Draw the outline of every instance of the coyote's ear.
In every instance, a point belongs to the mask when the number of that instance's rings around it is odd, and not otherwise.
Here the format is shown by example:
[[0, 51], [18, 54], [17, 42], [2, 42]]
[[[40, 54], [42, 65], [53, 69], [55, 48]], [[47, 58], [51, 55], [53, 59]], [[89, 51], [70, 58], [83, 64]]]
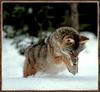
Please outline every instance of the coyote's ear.
[[79, 40], [80, 38], [80, 44], [84, 44], [90, 39], [88, 37], [80, 35]]

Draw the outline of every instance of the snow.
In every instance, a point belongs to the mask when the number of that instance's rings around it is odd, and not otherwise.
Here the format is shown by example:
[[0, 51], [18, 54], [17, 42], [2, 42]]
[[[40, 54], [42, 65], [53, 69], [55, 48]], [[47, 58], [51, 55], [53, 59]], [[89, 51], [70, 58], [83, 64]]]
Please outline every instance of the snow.
[[53, 75], [49, 75], [38, 73], [37, 75], [28, 77], [29, 78], [23, 78], [22, 72], [23, 70], [24, 56], [19, 55], [18, 51], [15, 47], [15, 45], [11, 45], [12, 41], [11, 39], [7, 39], [3, 38], [2, 41], [3, 48], [2, 49], [2, 90], [98, 90], [98, 41], [94, 34], [93, 34], [89, 32], [84, 32], [80, 34], [82, 34], [85, 35], [90, 38], [86, 45], [86, 49], [80, 53], [79, 58], [79, 72], [78, 74], [74, 76], [70, 73], [69, 74], [68, 70], [58, 73], [60, 74]]

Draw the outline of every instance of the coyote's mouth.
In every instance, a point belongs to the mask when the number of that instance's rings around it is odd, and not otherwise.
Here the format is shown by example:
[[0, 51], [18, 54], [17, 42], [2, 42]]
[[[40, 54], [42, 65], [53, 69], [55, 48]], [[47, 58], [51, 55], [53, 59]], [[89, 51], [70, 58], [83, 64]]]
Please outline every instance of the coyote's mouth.
[[72, 65], [76, 65], [78, 60], [78, 58], [77, 53], [76, 53], [72, 51], [69, 52], [61, 51], [63, 55], [67, 58], [69, 58], [69, 60], [71, 64]]
[[70, 52], [69, 53], [71, 58], [73, 59], [77, 57], [77, 53], [76, 53], [72, 51]]

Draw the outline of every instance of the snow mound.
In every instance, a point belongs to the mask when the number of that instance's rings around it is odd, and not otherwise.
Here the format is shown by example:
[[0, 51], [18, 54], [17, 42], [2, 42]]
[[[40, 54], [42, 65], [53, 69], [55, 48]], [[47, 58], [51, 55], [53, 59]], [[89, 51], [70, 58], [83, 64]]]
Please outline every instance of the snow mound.
[[81, 34], [86, 36], [89, 37], [90, 40], [88, 41], [86, 45], [86, 49], [80, 53], [79, 58], [79, 73], [75, 76], [74, 76], [67, 71], [67, 70], [58, 74], [59, 75], [51, 75], [53, 76], [47, 75], [41, 75], [41, 73], [38, 73], [35, 77], [31, 76], [27, 78], [23, 78], [22, 75], [23, 68], [24, 56], [20, 56], [17, 50], [14, 45], [11, 45], [12, 40], [4, 39], [3, 37], [2, 42], [3, 47], [2, 50], [2, 90], [98, 90], [98, 41], [95, 35], [89, 32], [82, 32]]

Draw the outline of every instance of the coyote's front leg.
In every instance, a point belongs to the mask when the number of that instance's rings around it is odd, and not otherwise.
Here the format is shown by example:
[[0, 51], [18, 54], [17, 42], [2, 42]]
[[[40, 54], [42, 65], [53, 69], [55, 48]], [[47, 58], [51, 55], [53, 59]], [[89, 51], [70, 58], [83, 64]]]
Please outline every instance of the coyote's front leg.
[[78, 63], [74, 64], [71, 62], [70, 58], [66, 57], [68, 58], [64, 57], [63, 60], [63, 61], [68, 69], [68, 71], [74, 75], [77, 73], [78, 73]]
[[78, 73], [78, 64], [72, 66], [72, 70], [70, 72], [74, 75]]

